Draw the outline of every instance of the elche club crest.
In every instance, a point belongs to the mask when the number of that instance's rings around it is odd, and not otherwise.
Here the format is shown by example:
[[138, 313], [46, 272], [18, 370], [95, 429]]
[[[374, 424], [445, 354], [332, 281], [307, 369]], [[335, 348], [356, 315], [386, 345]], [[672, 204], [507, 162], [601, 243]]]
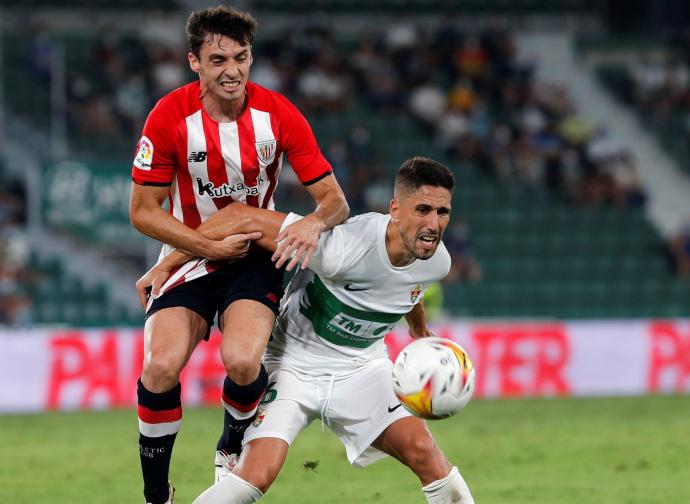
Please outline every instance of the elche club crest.
[[275, 158], [276, 146], [276, 140], [267, 140], [269, 141], [256, 142], [256, 147], [257, 155], [260, 161], [264, 164], [269, 164], [273, 162]]
[[415, 303], [418, 299], [422, 293], [422, 291], [423, 287], [421, 283], [418, 283], [411, 289], [410, 294], [410, 301], [411, 303]]
[[254, 427], [258, 427], [263, 421], [266, 415], [267, 411], [268, 410], [264, 407], [258, 407], [256, 415], [252, 423]]

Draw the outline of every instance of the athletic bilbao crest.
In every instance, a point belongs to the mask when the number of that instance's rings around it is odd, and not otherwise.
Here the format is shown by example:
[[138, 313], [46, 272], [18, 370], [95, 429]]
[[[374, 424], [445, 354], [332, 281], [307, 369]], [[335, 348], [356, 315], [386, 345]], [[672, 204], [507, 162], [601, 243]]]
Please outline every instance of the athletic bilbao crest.
[[276, 140], [270, 140], [268, 141], [258, 142], [255, 144], [258, 157], [261, 162], [265, 164], [269, 164], [274, 161], [275, 157], [276, 145]]
[[411, 289], [410, 294], [410, 301], [411, 303], [415, 303], [421, 294], [422, 292], [422, 284], [418, 283]]

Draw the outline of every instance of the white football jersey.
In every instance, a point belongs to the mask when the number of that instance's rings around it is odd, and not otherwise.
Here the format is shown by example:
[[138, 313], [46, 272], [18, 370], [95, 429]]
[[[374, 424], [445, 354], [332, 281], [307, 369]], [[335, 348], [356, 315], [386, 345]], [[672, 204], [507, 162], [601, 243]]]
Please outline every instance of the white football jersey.
[[[422, 297], [424, 291], [430, 284], [443, 278], [450, 270], [450, 255], [442, 242], [433, 256], [427, 260], [416, 260], [407, 266], [396, 267], [391, 264], [386, 248], [386, 231], [391, 216], [377, 213], [367, 213], [350, 219], [321, 235], [318, 247], [310, 261], [308, 270], [299, 270], [291, 282], [281, 304], [281, 308], [265, 357], [268, 364], [281, 367], [295, 365], [305, 372], [323, 373], [324, 369], [335, 372], [356, 369], [357, 364], [387, 355], [383, 338], [405, 314], [409, 312]], [[284, 222], [283, 228], [302, 217], [290, 213]]]

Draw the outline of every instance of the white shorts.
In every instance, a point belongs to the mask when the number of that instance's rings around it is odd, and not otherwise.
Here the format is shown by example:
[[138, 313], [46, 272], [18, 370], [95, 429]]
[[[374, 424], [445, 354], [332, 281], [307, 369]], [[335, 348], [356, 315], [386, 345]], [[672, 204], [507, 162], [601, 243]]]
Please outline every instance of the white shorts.
[[274, 390], [275, 394], [269, 391], [259, 406], [255, 420], [245, 431], [244, 444], [254, 439], [269, 437], [282, 439], [290, 445], [298, 433], [319, 417], [338, 437], [345, 447], [348, 460], [352, 465], [363, 467], [387, 455], [370, 445], [384, 430], [396, 420], [410, 416], [409, 412], [402, 407], [393, 391], [391, 382], [392, 364], [389, 359], [377, 359], [357, 369], [355, 373], [345, 376], [324, 375], [315, 376], [299, 374], [298, 368], [269, 368], [269, 388]]

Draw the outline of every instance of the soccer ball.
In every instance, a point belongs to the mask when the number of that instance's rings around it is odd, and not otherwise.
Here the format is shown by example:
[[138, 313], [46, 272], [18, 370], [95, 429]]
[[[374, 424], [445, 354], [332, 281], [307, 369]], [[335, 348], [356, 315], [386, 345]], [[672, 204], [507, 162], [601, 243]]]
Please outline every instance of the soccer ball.
[[475, 369], [468, 355], [460, 345], [451, 340], [438, 337], [426, 337], [415, 340], [404, 348], [397, 357], [393, 369], [393, 389], [401, 404], [414, 415], [427, 419], [438, 419], [451, 416], [467, 405], [473, 395], [475, 384]]

